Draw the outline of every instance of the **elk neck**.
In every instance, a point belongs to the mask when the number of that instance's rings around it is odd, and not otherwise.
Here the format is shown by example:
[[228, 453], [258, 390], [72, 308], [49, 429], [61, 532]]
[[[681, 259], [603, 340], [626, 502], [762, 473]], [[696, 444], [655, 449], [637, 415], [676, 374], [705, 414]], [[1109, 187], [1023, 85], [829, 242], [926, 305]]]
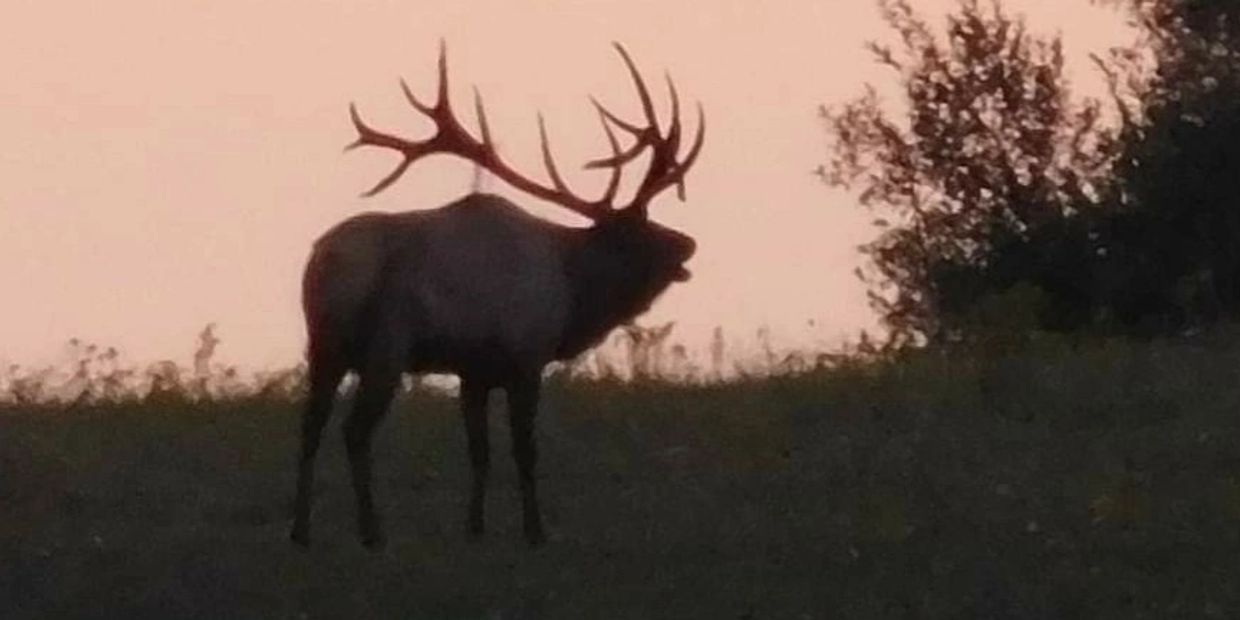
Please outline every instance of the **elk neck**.
[[573, 230], [568, 238], [565, 268], [573, 306], [556, 356], [561, 359], [571, 358], [600, 343], [613, 329], [632, 320], [649, 309], [652, 304], [673, 282], [673, 278], [654, 268], [653, 257], [640, 250], [641, 245], [627, 244], [603, 224], [589, 228]]

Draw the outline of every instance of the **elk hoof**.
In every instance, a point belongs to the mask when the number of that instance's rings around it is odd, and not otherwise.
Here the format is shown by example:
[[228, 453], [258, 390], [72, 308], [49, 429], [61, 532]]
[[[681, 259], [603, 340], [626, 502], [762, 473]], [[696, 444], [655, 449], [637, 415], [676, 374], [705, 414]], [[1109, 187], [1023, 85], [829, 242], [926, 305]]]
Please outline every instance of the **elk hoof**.
[[295, 544], [303, 548], [308, 548], [310, 545], [310, 538], [308, 526], [302, 525], [294, 525], [290, 532], [289, 539]]
[[537, 547], [543, 545], [546, 541], [546, 535], [541, 527], [526, 527], [525, 536], [527, 542], [530, 546]]
[[384, 549], [386, 545], [386, 536], [381, 532], [373, 532], [362, 536], [361, 541], [362, 545], [367, 549], [371, 551], [380, 551]]

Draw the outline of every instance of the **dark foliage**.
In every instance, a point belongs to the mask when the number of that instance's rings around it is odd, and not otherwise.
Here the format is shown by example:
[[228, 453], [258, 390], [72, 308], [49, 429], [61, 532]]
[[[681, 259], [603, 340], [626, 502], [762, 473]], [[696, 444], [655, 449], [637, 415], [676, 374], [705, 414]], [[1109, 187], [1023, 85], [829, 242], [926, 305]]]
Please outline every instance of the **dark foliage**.
[[818, 171], [829, 184], [858, 189], [863, 205], [883, 212], [875, 224], [885, 230], [862, 250], [871, 258], [871, 269], [860, 274], [871, 286], [871, 301], [890, 329], [895, 343], [958, 339], [982, 299], [1025, 281], [1057, 292], [1045, 310], [1036, 311], [1035, 322], [1079, 322], [1092, 287], [1064, 270], [1092, 252], [1083, 219], [1102, 199], [1117, 135], [1101, 126], [1102, 106], [1098, 101], [1072, 101], [1063, 74], [1063, 49], [1058, 38], [1040, 38], [1027, 32], [1022, 20], [1006, 14], [998, 4], [964, 0], [948, 19], [945, 36], [939, 38], [913, 11], [908, 0], [878, 0], [884, 19], [900, 37], [898, 51], [874, 43], [870, 46], [878, 61], [899, 72], [904, 111], [893, 114], [873, 89], [839, 109], [821, 111], [835, 148], [832, 159]]
[[1167, 331], [1220, 320], [1240, 318], [1240, 214], [1236, 210], [1240, 192], [1240, 49], [1237, 45], [1240, 4], [1194, 0], [1134, 0], [1129, 7], [1145, 32], [1142, 48], [1150, 53], [1153, 67], [1144, 83], [1123, 77], [1135, 73], [1124, 64], [1136, 62], [1131, 53], [1113, 52], [1110, 75], [1117, 102], [1123, 107], [1125, 123], [1122, 151], [1115, 170], [1118, 202], [1112, 220], [1123, 220], [1107, 228], [1114, 246], [1138, 257], [1145, 271], [1130, 275], [1125, 287], [1129, 295], [1112, 301], [1119, 312]]

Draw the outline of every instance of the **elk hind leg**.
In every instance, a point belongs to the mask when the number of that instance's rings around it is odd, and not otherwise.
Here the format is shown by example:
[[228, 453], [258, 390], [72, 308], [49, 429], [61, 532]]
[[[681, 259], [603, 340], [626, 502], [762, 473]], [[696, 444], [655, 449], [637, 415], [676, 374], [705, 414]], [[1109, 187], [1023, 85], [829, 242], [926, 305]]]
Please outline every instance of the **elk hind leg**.
[[330, 416], [338, 386], [346, 371], [343, 365], [329, 356], [311, 353], [309, 373], [310, 389], [302, 418], [301, 441], [293, 524], [290, 535], [292, 541], [303, 546], [308, 546], [310, 541], [309, 522], [313, 498], [315, 459], [320, 444], [322, 431]]
[[388, 409], [400, 377], [399, 367], [389, 366], [374, 368], [361, 374], [353, 409], [343, 426], [345, 444], [348, 455], [357, 505], [357, 515], [359, 532], [363, 545], [371, 549], [381, 548], [385, 541], [381, 525], [374, 506], [372, 490], [372, 470], [371, 447], [374, 430]]
[[472, 378], [464, 377], [461, 382], [460, 395], [461, 408], [466, 429], [471, 467], [471, 490], [467, 518], [467, 531], [471, 537], [481, 536], [484, 531], [485, 494], [489, 473], [489, 437], [487, 411], [489, 385]]
[[545, 537], [537, 497], [535, 470], [537, 459], [537, 448], [534, 433], [534, 425], [540, 394], [540, 373], [534, 373], [515, 382], [508, 388], [510, 420], [514, 459], [517, 465], [522, 501], [524, 533], [527, 541], [532, 545], [539, 545], [545, 541]]

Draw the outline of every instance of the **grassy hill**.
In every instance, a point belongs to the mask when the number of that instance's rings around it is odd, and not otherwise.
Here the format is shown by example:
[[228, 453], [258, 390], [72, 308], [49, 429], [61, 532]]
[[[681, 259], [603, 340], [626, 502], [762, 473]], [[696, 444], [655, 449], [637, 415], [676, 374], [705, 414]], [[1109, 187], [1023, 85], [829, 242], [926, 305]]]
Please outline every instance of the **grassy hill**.
[[543, 501], [552, 541], [536, 551], [521, 543], [517, 496], [501, 398], [492, 413], [494, 459], [487, 537], [470, 543], [463, 534], [468, 469], [463, 431], [451, 398], [417, 393], [398, 402], [376, 437], [376, 488], [391, 540], [386, 551], [372, 555], [358, 545], [337, 412], [321, 457], [313, 548], [303, 551], [287, 542], [299, 406], [285, 399], [255, 396], [197, 403], [169, 399], [125, 404], [4, 406], [0, 411], [0, 618], [184, 617], [189, 618], [1228, 618], [1240, 611], [1240, 339], [1224, 335], [1172, 343], [1047, 344], [1005, 353], [927, 352], [787, 376], [696, 387], [656, 381], [556, 380], [549, 386], [539, 423]]

